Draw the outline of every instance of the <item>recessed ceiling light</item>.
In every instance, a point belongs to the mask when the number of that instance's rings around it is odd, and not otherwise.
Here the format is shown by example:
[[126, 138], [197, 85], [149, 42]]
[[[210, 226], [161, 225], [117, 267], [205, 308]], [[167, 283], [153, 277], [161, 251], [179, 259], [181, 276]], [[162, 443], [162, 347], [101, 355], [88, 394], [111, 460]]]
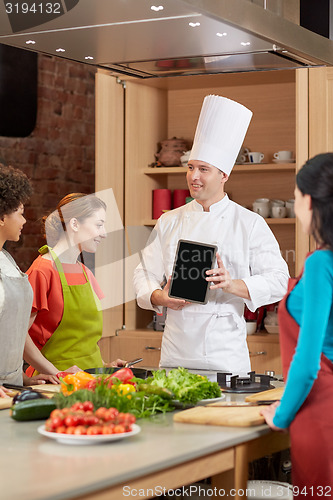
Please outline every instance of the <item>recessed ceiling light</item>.
[[92, 60], [95, 59], [91, 56], [85, 56], [85, 60]]
[[225, 32], [221, 33], [219, 32], [215, 34], [219, 37], [227, 36], [227, 33]]
[[28, 44], [33, 44], [37, 43], [33, 40], [29, 40], [24, 43]]
[[59, 48], [55, 50], [57, 51], [55, 52], [65, 52], [65, 49], [61, 48]]
[[249, 42], [241, 42], [242, 47], [243, 46], [248, 46], [252, 44]]
[[164, 9], [164, 7], [160, 5], [158, 6], [152, 5], [151, 8], [151, 10], [156, 11], [156, 12]]
[[189, 26], [193, 27], [197, 27], [201, 25], [200, 24], [199, 22], [195, 23], [191, 22], [190, 21]]

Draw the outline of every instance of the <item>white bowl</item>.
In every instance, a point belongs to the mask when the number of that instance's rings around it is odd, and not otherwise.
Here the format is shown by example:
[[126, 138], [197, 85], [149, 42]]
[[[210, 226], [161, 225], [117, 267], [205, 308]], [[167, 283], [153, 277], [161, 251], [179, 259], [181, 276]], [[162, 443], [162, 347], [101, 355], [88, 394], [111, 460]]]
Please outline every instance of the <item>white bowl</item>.
[[247, 335], [251, 335], [255, 333], [257, 328], [257, 322], [246, 322], [246, 325]]
[[273, 334], [278, 334], [279, 332], [279, 326], [277, 325], [265, 325], [265, 329], [266, 329], [268, 333]]

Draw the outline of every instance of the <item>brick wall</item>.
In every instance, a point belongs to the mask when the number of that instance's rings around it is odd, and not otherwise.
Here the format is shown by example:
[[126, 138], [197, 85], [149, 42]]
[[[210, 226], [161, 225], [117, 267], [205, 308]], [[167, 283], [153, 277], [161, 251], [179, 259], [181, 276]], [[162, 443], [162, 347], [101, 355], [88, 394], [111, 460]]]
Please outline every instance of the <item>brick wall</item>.
[[25, 213], [27, 220], [20, 241], [16, 243], [7, 243], [6, 247], [24, 272], [38, 255], [37, 251], [43, 242], [40, 220], [42, 216], [51, 212], [63, 196], [71, 192], [79, 192], [90, 193], [94, 191], [95, 166], [94, 161], [95, 152], [94, 119], [94, 79], [96, 70], [90, 66], [68, 61], [54, 57], [39, 55], [38, 64], [38, 109], [36, 126], [31, 135], [25, 138], [16, 138], [0, 137], [0, 156], [7, 163], [24, 171], [32, 181], [34, 193], [30, 201], [26, 204]]

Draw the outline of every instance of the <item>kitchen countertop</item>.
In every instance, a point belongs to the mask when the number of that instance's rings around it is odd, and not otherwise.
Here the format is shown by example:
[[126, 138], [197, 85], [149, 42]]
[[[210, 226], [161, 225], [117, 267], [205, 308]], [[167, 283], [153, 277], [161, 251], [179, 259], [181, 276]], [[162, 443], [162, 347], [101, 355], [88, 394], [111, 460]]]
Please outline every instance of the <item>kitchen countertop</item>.
[[[271, 433], [266, 425], [243, 428], [210, 426], [176, 423], [172, 422], [174, 412], [138, 421], [142, 431], [133, 437], [115, 442], [85, 446], [65, 445], [38, 434], [37, 429], [43, 421], [17, 422], [10, 418], [9, 410], [1, 410], [0, 415], [0, 429], [1, 455], [0, 460], [1, 480], [1, 498], [13, 500], [53, 500], [68, 499], [96, 492], [101, 489], [128, 482], [188, 461], [239, 445]], [[243, 400], [245, 395], [226, 394], [226, 400]], [[274, 383], [276, 387], [282, 384]]]

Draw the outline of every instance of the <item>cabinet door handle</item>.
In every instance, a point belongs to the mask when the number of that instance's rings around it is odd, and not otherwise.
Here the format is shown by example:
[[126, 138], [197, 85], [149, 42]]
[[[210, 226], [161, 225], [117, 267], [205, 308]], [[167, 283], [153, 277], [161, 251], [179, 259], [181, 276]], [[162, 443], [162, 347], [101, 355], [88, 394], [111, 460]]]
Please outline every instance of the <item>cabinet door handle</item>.
[[250, 350], [249, 355], [252, 356], [267, 355], [267, 352], [265, 351], [261, 351], [253, 352], [253, 354]]
[[145, 345], [145, 350], [153, 350], [160, 351], [161, 349], [160, 347], [146, 346]]

